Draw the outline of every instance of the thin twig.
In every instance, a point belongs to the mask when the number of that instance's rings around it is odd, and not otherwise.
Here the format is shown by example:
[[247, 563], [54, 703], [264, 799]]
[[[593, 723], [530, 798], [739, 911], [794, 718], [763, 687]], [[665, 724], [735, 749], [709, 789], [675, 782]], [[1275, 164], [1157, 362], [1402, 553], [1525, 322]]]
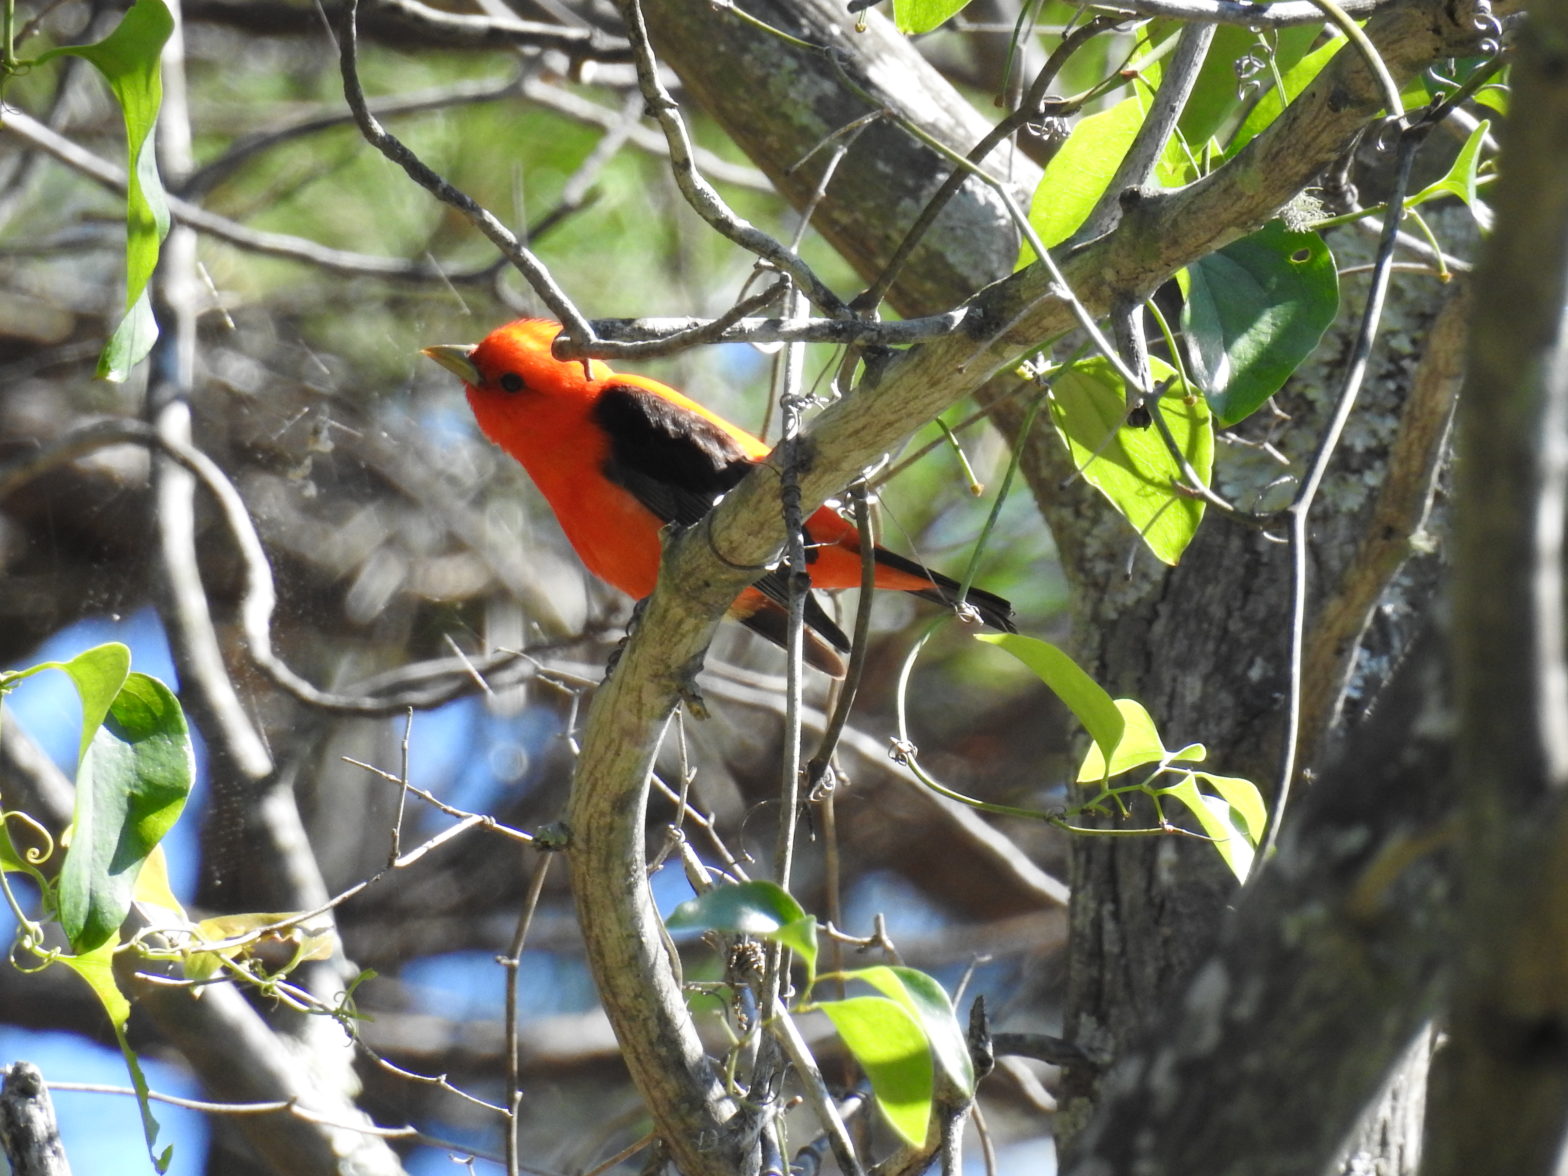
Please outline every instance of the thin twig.
[[721, 235], [792, 277], [809, 302], [834, 318], [848, 316], [847, 307], [798, 255], [733, 212], [694, 166], [690, 137], [675, 101], [659, 78], [658, 69], [638, 0], [621, 0], [620, 7], [635, 57], [640, 87], [649, 109], [664, 130], [669, 149], [672, 177], [692, 208]]
[[1310, 552], [1308, 542], [1310, 511], [1360, 391], [1378, 328], [1389, 281], [1390, 265], [1397, 242], [1397, 230], [1415, 156], [1431, 125], [1422, 123], [1403, 132], [1399, 141], [1396, 174], [1388, 202], [1383, 233], [1361, 321], [1333, 415], [1327, 425], [1295, 497], [1289, 508], [1292, 566], [1286, 718], [1277, 791], [1260, 851], [1255, 858], [1249, 880], [1255, 879], [1276, 846], [1295, 775], [1301, 719], [1303, 655]]
[[545, 853], [541, 859], [523, 903], [515, 933], [507, 955], [502, 962], [506, 970], [504, 1014], [506, 1043], [506, 1127], [505, 1150], [508, 1176], [518, 1176], [519, 1166], [518, 1112], [522, 1097], [520, 1076], [518, 998], [521, 958], [553, 856]]
[[[389, 1139], [400, 1139], [496, 1162], [499, 1158], [468, 1146], [430, 1135], [414, 1127], [383, 1127], [360, 1122], [334, 1120], [306, 1109], [293, 1099], [243, 1103], [227, 1103], [193, 1099], [150, 1090], [145, 1095], [152, 1101], [213, 1115], [238, 1116], [274, 1114], [286, 1114], [326, 1127]], [[50, 1090], [123, 1096], [135, 1098], [140, 1096], [134, 1088], [106, 1084], [51, 1081]], [[530, 1172], [543, 1176], [553, 1176], [548, 1169], [530, 1168]]]
[[[1121, 23], [1117, 17], [1097, 16], [1067, 35], [1050, 55], [1016, 109], [988, 132], [965, 157], [969, 163], [980, 167], [995, 148], [1029, 122], [1042, 116], [1045, 109], [1047, 91], [1067, 59], [1089, 40]], [[927, 202], [874, 282], [851, 302], [851, 308], [866, 314], [878, 307], [917, 244], [922, 239], [941, 211], [970, 177], [969, 169], [956, 165], [942, 185]]]
[[[454, 274], [427, 260], [413, 261], [339, 250], [299, 236], [250, 228], [171, 194], [166, 201], [173, 221], [250, 252], [297, 261], [334, 274], [376, 277], [399, 281], [440, 282], [456, 285], [477, 284], [489, 280], [493, 265]], [[7, 109], [4, 129], [75, 171], [122, 195], [127, 183], [124, 170], [104, 161], [22, 112]]]
[[[576, 121], [610, 130], [618, 120], [617, 111], [536, 77], [529, 76], [522, 81], [522, 94], [532, 101]], [[706, 148], [696, 146], [693, 153], [694, 162], [706, 176], [734, 187], [772, 194], [774, 187], [758, 169], [730, 162]], [[668, 144], [660, 131], [639, 123], [630, 130], [630, 142], [640, 150], [663, 157], [668, 157]]]
[[813, 800], [822, 789], [831, 790], [830, 771], [837, 746], [851, 714], [864, 672], [870, 633], [870, 622], [874, 593], [876, 538], [866, 485], [862, 479], [849, 489], [857, 529], [860, 535], [861, 573], [860, 591], [846, 676], [840, 686], [831, 718], [816, 751], [806, 767], [806, 785]]
[[369, 108], [358, 74], [356, 38], [357, 0], [346, 0], [338, 29], [340, 67], [346, 99], [364, 138], [391, 161], [401, 167], [415, 183], [458, 211], [503, 253], [559, 320], [583, 338], [591, 338], [586, 321], [540, 260], [488, 211], [421, 161], [413, 152], [381, 125]]
[[[353, 114], [335, 105], [325, 111], [237, 139], [223, 154], [191, 172], [171, 194], [189, 200], [209, 191], [230, 176], [249, 159], [283, 144], [352, 123]], [[379, 119], [503, 100], [518, 93], [522, 85], [522, 76], [515, 73], [502, 81], [463, 82], [434, 90], [371, 101], [368, 106]]]
[[[588, 342], [580, 342], [566, 331], [554, 346], [559, 358], [642, 358], [672, 355], [696, 346], [722, 342], [773, 342], [770, 332], [774, 323], [785, 331], [795, 324], [789, 319], [752, 319], [748, 316], [773, 304], [784, 291], [784, 282], [780, 281], [738, 303], [724, 313], [710, 320], [682, 319], [592, 320], [594, 332], [608, 332]], [[614, 335], [630, 336], [632, 341], [615, 341]], [[823, 325], [837, 326], [837, 321], [823, 320]], [[800, 320], [807, 325], [817, 325], [811, 320]]]

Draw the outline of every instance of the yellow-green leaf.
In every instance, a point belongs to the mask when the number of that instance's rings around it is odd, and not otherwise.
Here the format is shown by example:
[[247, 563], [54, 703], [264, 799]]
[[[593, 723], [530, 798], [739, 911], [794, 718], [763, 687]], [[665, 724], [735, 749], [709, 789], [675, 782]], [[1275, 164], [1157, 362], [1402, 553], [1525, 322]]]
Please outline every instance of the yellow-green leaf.
[[924, 1143], [930, 1121], [934, 1087], [931, 1052], [926, 1036], [914, 1015], [901, 1003], [882, 996], [860, 996], [814, 1005], [828, 1016], [848, 1049], [869, 1078], [877, 1105], [899, 1136], [914, 1147]]
[[[1177, 489], [1185, 477], [1155, 426], [1141, 429], [1123, 425], [1127, 399], [1124, 384], [1109, 362], [1098, 357], [1077, 364], [1052, 382], [1051, 418], [1084, 478], [1112, 503], [1162, 562], [1175, 565], [1202, 521], [1204, 501]], [[1202, 395], [1191, 395], [1179, 381], [1173, 381], [1158, 403], [1164, 419], [1191, 469], [1206, 487], [1210, 482], [1213, 460], [1213, 427], [1209, 409]], [[1154, 379], [1162, 383], [1176, 373], [1158, 358], [1149, 360]]]

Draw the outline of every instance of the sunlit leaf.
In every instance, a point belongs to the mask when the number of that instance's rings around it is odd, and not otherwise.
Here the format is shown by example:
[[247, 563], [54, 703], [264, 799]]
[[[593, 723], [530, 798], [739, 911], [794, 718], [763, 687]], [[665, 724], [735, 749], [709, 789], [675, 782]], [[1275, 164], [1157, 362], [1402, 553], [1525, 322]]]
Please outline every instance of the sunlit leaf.
[[[1032, 197], [1028, 218], [1047, 250], [1067, 239], [1081, 226], [1106, 189], [1145, 118], [1147, 99], [1138, 92], [1108, 110], [1080, 119], [1066, 141], [1050, 160]], [[1172, 141], [1163, 150], [1155, 178], [1174, 183], [1185, 167], [1184, 155]], [[1026, 243], [1020, 255], [1019, 268], [1035, 260], [1032, 249]]]
[[[1127, 398], [1123, 382], [1109, 362], [1098, 356], [1080, 363], [1053, 379], [1051, 405], [1053, 423], [1069, 447], [1075, 467], [1125, 517], [1159, 560], [1174, 565], [1196, 532], [1204, 513], [1203, 500], [1177, 490], [1185, 476], [1156, 427], [1140, 428], [1123, 426]], [[1188, 395], [1181, 383], [1173, 381], [1159, 401], [1160, 410], [1177, 446], [1200, 481], [1208, 486], [1213, 462], [1213, 428], [1209, 410], [1202, 396]], [[1149, 360], [1154, 379], [1163, 384], [1175, 371], [1158, 359]]]
[[1509, 89], [1506, 85], [1488, 84], [1479, 88], [1473, 96], [1473, 100], [1478, 104], [1486, 107], [1501, 117], [1507, 118], [1509, 107]]
[[1204, 772], [1194, 772], [1195, 777], [1204, 784], [1205, 790], [1227, 803], [1252, 844], [1257, 845], [1264, 835], [1268, 818], [1267, 807], [1259, 790], [1253, 782], [1244, 778], [1223, 776]]
[[1314, 349], [1339, 311], [1338, 277], [1332, 255], [1316, 232], [1291, 232], [1276, 220], [1259, 231], [1197, 261], [1177, 276], [1185, 299], [1182, 316], [1192, 377], [1204, 388], [1211, 408], [1223, 427], [1240, 422], [1268, 400]]
[[967, 5], [970, 0], [893, 0], [893, 18], [899, 31], [907, 35], [923, 34], [931, 31], [943, 24]]
[[121, 1052], [137, 1096], [148, 1154], [158, 1174], [167, 1171], [172, 1155], [172, 1146], [160, 1153], [154, 1151], [160, 1126], [152, 1113], [148, 1086], [143, 1071], [125, 1033], [131, 1006], [120, 989], [114, 973], [113, 954], [118, 945], [118, 935], [112, 935], [89, 952], [55, 957], [85, 981], [103, 1006]]
[[131, 657], [129, 649], [121, 643], [111, 642], [90, 648], [66, 661], [45, 662], [7, 676], [8, 688], [24, 679], [44, 670], [55, 669], [63, 672], [70, 678], [78, 693], [82, 709], [82, 726], [79, 740], [78, 759], [85, 756], [92, 740], [128, 676]]
[[1346, 43], [1343, 37], [1336, 33], [1322, 46], [1308, 54], [1290, 68], [1282, 72], [1284, 91], [1283, 102], [1278, 88], [1271, 85], [1267, 86], [1257, 102], [1232, 137], [1227, 150], [1232, 155], [1275, 120], [1289, 102], [1294, 100], [1316, 77], [1334, 56]]
[[136, 878], [132, 892], [132, 898], [138, 910], [145, 913], [150, 924], [161, 929], [184, 929], [190, 927], [190, 920], [182, 904], [174, 894], [169, 878], [165, 851], [161, 844], [154, 847]]
[[[191, 929], [195, 936], [182, 964], [187, 979], [202, 980], [216, 974], [225, 960], [234, 962], [256, 954], [261, 947], [283, 945], [290, 957], [268, 968], [270, 975], [285, 975], [303, 961], [329, 959], [336, 949], [336, 934], [330, 919], [318, 918], [315, 927], [297, 923], [303, 912], [247, 912], [203, 919]], [[266, 928], [260, 937], [238, 945], [222, 946], [226, 941], [246, 938]]]
[[914, 1147], [924, 1143], [930, 1121], [934, 1087], [932, 1055], [926, 1036], [916, 1018], [903, 1003], [881, 996], [862, 996], [826, 1002], [813, 1006], [827, 1015], [847, 1047], [869, 1079], [877, 1105], [899, 1136]]
[[1152, 718], [1142, 704], [1132, 699], [1122, 698], [1114, 702], [1124, 721], [1123, 731], [1107, 760], [1098, 743], [1091, 744], [1076, 778], [1081, 783], [1104, 780], [1135, 768], [1162, 762], [1169, 754], [1164, 747]]
[[[1217, 29], [1178, 124], [1187, 141], [1198, 146], [1223, 133], [1236, 120], [1243, 103], [1273, 84], [1273, 75], [1256, 31], [1237, 25], [1221, 25]], [[1303, 58], [1322, 31], [1322, 25], [1301, 25], [1271, 31], [1273, 66], [1283, 77]], [[1255, 84], [1246, 88], [1246, 98], [1241, 95], [1242, 81], [1238, 76], [1238, 61], [1250, 56], [1248, 75]]]
[[1492, 222], [1491, 208], [1478, 198], [1478, 173], [1484, 141], [1490, 126], [1490, 120], [1482, 120], [1471, 133], [1445, 176], [1407, 199], [1406, 206], [1411, 207], [1443, 195], [1451, 194], [1459, 197], [1470, 209], [1478, 224], [1484, 230], [1490, 230]]
[[[1234, 778], [1214, 777], [1228, 781], [1226, 791], [1242, 800], [1241, 806], [1234, 805], [1224, 795], [1213, 795], [1200, 791], [1196, 781], [1196, 773], [1186, 773], [1177, 784], [1158, 790], [1158, 795], [1178, 800], [1194, 814], [1203, 833], [1210, 838], [1221, 857], [1239, 881], [1245, 881], [1251, 868], [1263, 826], [1261, 821], [1254, 822], [1261, 812], [1263, 802], [1249, 782]], [[1256, 801], [1242, 796], [1241, 785], [1246, 785]]]
[[863, 981], [875, 988], [885, 996], [902, 1004], [919, 1022], [924, 1032], [937, 1068], [957, 1090], [966, 1095], [974, 1092], [975, 1076], [966, 1036], [947, 993], [932, 976], [909, 967], [879, 965], [845, 972], [843, 978]]

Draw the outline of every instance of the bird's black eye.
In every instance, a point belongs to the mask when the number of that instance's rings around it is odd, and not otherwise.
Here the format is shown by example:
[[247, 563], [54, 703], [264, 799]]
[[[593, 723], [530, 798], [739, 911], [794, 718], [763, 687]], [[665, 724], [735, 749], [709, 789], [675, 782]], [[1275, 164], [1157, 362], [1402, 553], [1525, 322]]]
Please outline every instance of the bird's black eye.
[[507, 372], [500, 377], [498, 383], [505, 392], [514, 394], [523, 390], [524, 386], [524, 380], [520, 375], [514, 372]]

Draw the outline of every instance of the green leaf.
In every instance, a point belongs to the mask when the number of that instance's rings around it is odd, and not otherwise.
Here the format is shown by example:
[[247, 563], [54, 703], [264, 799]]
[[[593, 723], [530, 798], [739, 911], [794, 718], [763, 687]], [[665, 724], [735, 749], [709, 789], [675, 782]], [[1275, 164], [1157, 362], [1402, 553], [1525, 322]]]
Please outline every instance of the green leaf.
[[926, 1036], [916, 1018], [903, 1003], [881, 996], [860, 996], [814, 1005], [826, 1014], [869, 1079], [875, 1100], [897, 1134], [912, 1147], [924, 1144], [930, 1122], [934, 1085], [932, 1055]]
[[[1203, 500], [1175, 490], [1184, 478], [1180, 467], [1166, 447], [1158, 430], [1123, 427], [1127, 397], [1121, 378], [1107, 361], [1098, 357], [1081, 362], [1052, 380], [1052, 421], [1068, 445], [1075, 465], [1131, 524], [1158, 559], [1174, 566], [1196, 532], [1204, 512]], [[1179, 381], [1170, 384], [1158, 405], [1179, 449], [1205, 486], [1210, 482], [1213, 459], [1213, 430], [1209, 409], [1202, 397], [1187, 395]], [[1162, 383], [1176, 374], [1163, 360], [1149, 360], [1154, 380]]]
[[1331, 253], [1316, 232], [1291, 232], [1276, 220], [1259, 231], [1197, 261], [1177, 276], [1185, 299], [1182, 317], [1192, 375], [1204, 388], [1211, 408], [1224, 427], [1241, 421], [1269, 399], [1317, 345], [1339, 310], [1338, 276]]
[[678, 906], [666, 921], [671, 930], [698, 930], [745, 934], [780, 943], [794, 951], [801, 957], [809, 976], [814, 976], [818, 950], [815, 917], [807, 914], [789, 893], [769, 880], [721, 885]]
[[970, 0], [894, 0], [893, 13], [895, 24], [899, 31], [907, 35], [916, 35], [930, 32], [944, 23], [966, 6]]
[[[1058, 152], [1051, 158], [1032, 197], [1028, 219], [1047, 250], [1067, 239], [1081, 226], [1105, 190], [1145, 118], [1147, 103], [1140, 91], [1107, 110], [1081, 119]], [[1185, 157], [1173, 140], [1166, 143], [1156, 175], [1165, 183], [1177, 182], [1185, 170]], [[1017, 269], [1035, 260], [1032, 248], [1024, 244]]]
[[[82, 725], [79, 743], [78, 760], [85, 756], [92, 740], [129, 673], [130, 651], [124, 644], [112, 642], [91, 648], [64, 662], [55, 661], [40, 663], [24, 670], [0, 674], [0, 696], [15, 688], [25, 679], [46, 670], [56, 669], [66, 673], [77, 690], [82, 706]], [[27, 872], [42, 882], [42, 876], [12, 842], [8, 829], [0, 825], [0, 868]], [[25, 821], [36, 828], [44, 842], [49, 841], [47, 833], [23, 814], [15, 813], [8, 815]]]
[[79, 741], [78, 762], [86, 754], [91, 741], [129, 675], [130, 650], [118, 641], [89, 648], [66, 662], [55, 661], [40, 663], [23, 670], [0, 675], [0, 694], [11, 691], [23, 680], [45, 670], [54, 669], [67, 673], [76, 688], [82, 705], [82, 727]]
[[79, 765], [71, 840], [60, 876], [60, 921], [75, 951], [92, 951], [116, 932], [130, 907], [136, 878], [146, 858], [179, 816], [194, 780], [194, 759], [188, 730], [177, 700], [162, 682], [143, 674], [131, 672], [111, 704]]
[[50, 667], [62, 670], [71, 678], [77, 689], [82, 705], [82, 729], [79, 743], [78, 764], [85, 758], [95, 735], [107, 716], [115, 700], [129, 677], [131, 656], [128, 648], [120, 643], [107, 643], [87, 650], [65, 663], [49, 663]]
[[148, 1154], [157, 1172], [166, 1172], [172, 1157], [172, 1146], [159, 1154], [154, 1151], [160, 1126], [152, 1113], [148, 1085], [136, 1055], [129, 1044], [125, 1033], [131, 1006], [119, 988], [113, 969], [113, 953], [118, 945], [118, 935], [111, 934], [109, 938], [90, 951], [75, 955], [63, 955], [56, 958], [82, 978], [98, 998], [109, 1020], [137, 1095]]
[[164, 0], [137, 0], [118, 25], [105, 39], [92, 45], [59, 47], [39, 55], [39, 64], [62, 55], [78, 56], [92, 63], [105, 78], [121, 109], [127, 138], [127, 240], [126, 315], [99, 360], [98, 376], [113, 380], [124, 380], [132, 367], [147, 355], [158, 332], [145, 293], [169, 227], [169, 211], [156, 164], [153, 135], [161, 100], [160, 53], [175, 26]]
[[1228, 804], [1248, 839], [1255, 846], [1262, 840], [1268, 819], [1267, 807], [1256, 785], [1245, 778], [1223, 776], [1204, 772], [1194, 772], [1195, 777], [1204, 783], [1208, 791]]
[[[1194, 778], [1200, 774], [1187, 772], [1176, 785], [1156, 790], [1157, 795], [1170, 797], [1181, 802], [1194, 814], [1204, 834], [1210, 838], [1223, 860], [1240, 882], [1245, 882], [1250, 871], [1263, 825], [1259, 818], [1263, 810], [1261, 798], [1250, 782], [1233, 778], [1204, 776], [1205, 779], [1226, 780], [1225, 791], [1243, 801], [1239, 807], [1223, 795], [1210, 795], [1200, 791]], [[1242, 786], [1250, 790], [1253, 800], [1243, 796]]]
[[[253, 955], [257, 948], [256, 942], [233, 946], [219, 946], [230, 940], [241, 939], [264, 928], [268, 929], [266, 944], [269, 950], [286, 943], [294, 949], [292, 957], [280, 965], [270, 965], [265, 970], [269, 976], [285, 976], [302, 962], [330, 958], [338, 945], [335, 930], [331, 920], [318, 920], [312, 927], [298, 923], [308, 912], [262, 912], [218, 916], [202, 920], [195, 925], [185, 924], [192, 934], [185, 952], [182, 969], [187, 980], [204, 980], [216, 975], [224, 961], [237, 962]], [[138, 902], [142, 901], [139, 885]]]
[[966, 1036], [947, 993], [933, 977], [916, 969], [900, 966], [879, 965], [843, 972], [843, 978], [863, 981], [903, 1006], [919, 1023], [924, 1033], [936, 1067], [956, 1090], [966, 1096], [974, 1093], [976, 1080]]
[[1509, 89], [1506, 85], [1496, 84], [1485, 84], [1473, 96], [1473, 100], [1478, 104], [1488, 108], [1500, 116], [1506, 118], [1509, 111]]
[[1277, 87], [1268, 86], [1240, 126], [1228, 145], [1227, 154], [1232, 155], [1275, 120], [1289, 102], [1294, 100], [1311, 82], [1346, 43], [1342, 35], [1331, 31], [1330, 40], [1282, 73], [1284, 92], [1283, 103]]
[[1079, 783], [1101, 781], [1138, 767], [1163, 762], [1170, 754], [1164, 747], [1154, 722], [1146, 709], [1137, 700], [1122, 698], [1114, 702], [1124, 721], [1123, 733], [1107, 758], [1097, 743], [1091, 745], [1076, 778]]
[[1491, 210], [1478, 196], [1478, 172], [1484, 140], [1490, 126], [1489, 120], [1482, 120], [1469, 136], [1445, 176], [1409, 198], [1405, 207], [1411, 207], [1443, 195], [1451, 194], [1459, 197], [1469, 208], [1482, 229], [1489, 230], [1492, 222]]
[[[1273, 85], [1273, 73], [1263, 60], [1256, 32], [1238, 25], [1218, 27], [1179, 122], [1180, 131], [1189, 143], [1202, 144], [1223, 133], [1229, 123], [1236, 121], [1243, 99], [1238, 97], [1237, 63], [1245, 55], [1251, 54], [1261, 67], [1256, 75], [1260, 93]], [[1283, 76], [1302, 59], [1322, 30], [1322, 26], [1308, 24], [1281, 29], [1272, 35], [1274, 66]]]
[[1043, 640], [1018, 634], [987, 634], [976, 634], [976, 639], [996, 645], [1010, 653], [1025, 665], [1068, 706], [1106, 756], [1111, 755], [1121, 738], [1126, 723], [1123, 715], [1109, 695], [1061, 649]]

